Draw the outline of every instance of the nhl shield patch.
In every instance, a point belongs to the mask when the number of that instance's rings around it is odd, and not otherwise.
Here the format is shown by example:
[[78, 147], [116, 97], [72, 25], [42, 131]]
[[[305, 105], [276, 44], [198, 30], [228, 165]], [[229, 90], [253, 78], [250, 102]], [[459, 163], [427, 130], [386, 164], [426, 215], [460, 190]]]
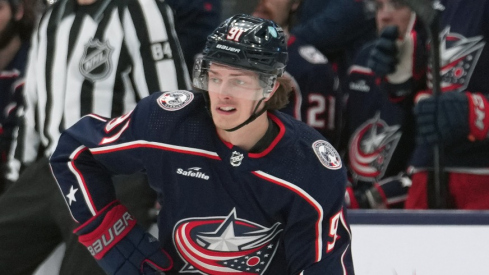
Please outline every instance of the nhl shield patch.
[[326, 168], [334, 170], [340, 169], [342, 166], [341, 158], [340, 158], [339, 154], [333, 146], [328, 142], [324, 140], [316, 140], [312, 145], [312, 147], [315, 153], [320, 161]]
[[108, 41], [101, 42], [97, 39], [91, 39], [85, 46], [84, 52], [79, 64], [79, 68], [82, 75], [89, 80], [93, 82], [104, 79], [108, 76], [112, 68], [111, 55], [113, 50]]
[[193, 93], [185, 90], [179, 90], [175, 91], [172, 91], [163, 93], [157, 100], [158, 105], [163, 109], [169, 111], [176, 111], [181, 109], [188, 105], [193, 99], [194, 97]]
[[230, 162], [232, 166], [237, 167], [241, 165], [243, 158], [244, 160], [244, 156], [243, 154], [236, 151], [235, 150], [232, 154], [232, 156], [230, 158]]

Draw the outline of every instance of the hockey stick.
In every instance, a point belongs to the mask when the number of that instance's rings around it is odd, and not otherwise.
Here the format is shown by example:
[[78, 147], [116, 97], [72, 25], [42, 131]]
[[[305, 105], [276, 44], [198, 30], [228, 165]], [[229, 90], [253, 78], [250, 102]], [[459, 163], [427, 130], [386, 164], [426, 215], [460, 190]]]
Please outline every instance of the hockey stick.
[[[430, 42], [431, 63], [432, 85], [432, 93], [435, 98], [441, 94], [440, 58], [439, 18], [439, 12], [444, 9], [439, 0], [401, 0], [413, 10], [426, 27]], [[443, 147], [440, 143], [433, 146], [433, 165], [434, 169], [433, 174], [429, 173], [427, 191], [429, 208], [440, 209], [447, 208], [447, 200], [448, 186], [443, 167]], [[436, 118], [437, 113], [435, 110], [435, 122]]]

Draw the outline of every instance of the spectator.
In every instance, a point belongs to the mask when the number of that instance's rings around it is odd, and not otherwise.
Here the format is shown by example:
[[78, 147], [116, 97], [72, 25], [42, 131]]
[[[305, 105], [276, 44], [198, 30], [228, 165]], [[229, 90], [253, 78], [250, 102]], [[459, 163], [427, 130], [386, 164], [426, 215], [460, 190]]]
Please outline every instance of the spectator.
[[207, 37], [219, 24], [221, 20], [221, 0], [164, 0], [174, 10], [175, 16], [175, 27], [189, 72], [190, 73], [196, 57], [201, 51], [204, 48]]
[[326, 57], [312, 45], [304, 43], [301, 39], [294, 36], [290, 36], [289, 30], [302, 1], [300, 0], [260, 0], [252, 15], [274, 21], [283, 29], [288, 42], [287, 44], [288, 48], [289, 58], [287, 70], [291, 78], [293, 85], [293, 94], [291, 95], [290, 102], [282, 111], [289, 114], [313, 127], [325, 136], [331, 142], [335, 145], [338, 140], [336, 122], [336, 101], [339, 87], [338, 79], [331, 65]]
[[18, 125], [16, 112], [22, 105], [22, 90], [24, 83], [24, 74], [29, 46], [29, 40], [33, 30], [38, 13], [40, 13], [40, 2], [33, 0], [26, 0], [20, 1], [8, 0], [0, 0], [0, 194], [2, 194], [7, 187], [4, 173], [6, 169], [7, 157], [9, 153], [14, 133]]
[[[317, 132], [303, 123], [276, 111], [284, 105], [288, 96], [276, 79], [282, 75], [287, 58], [286, 44], [283, 32], [274, 22], [245, 15], [236, 15], [225, 21], [210, 35], [201, 59], [196, 60], [193, 83], [202, 93], [187, 91], [162, 92], [143, 99], [133, 111], [112, 121], [99, 116], [87, 116], [63, 133], [50, 161], [54, 173], [74, 217], [81, 225], [76, 231], [81, 241], [92, 250], [100, 265], [110, 274], [135, 274], [139, 270], [164, 271], [170, 274], [190, 272], [212, 274], [248, 273], [287, 274], [354, 274], [350, 248], [350, 234], [343, 210], [346, 175], [337, 151]], [[150, 185], [158, 191], [161, 208], [158, 221], [159, 242], [147, 235], [114, 195], [110, 175], [114, 173], [130, 173], [142, 170], [147, 171]], [[106, 247], [97, 250], [97, 241], [122, 219], [124, 223], [119, 237]], [[82, 192], [73, 191], [82, 188], [92, 200], [85, 199]], [[110, 138], [113, 132], [120, 133], [117, 139]], [[135, 253], [142, 257], [127, 257]]]
[[412, 164], [413, 180], [406, 203], [406, 209], [425, 209], [432, 206], [428, 205], [427, 190], [433, 165], [433, 144], [437, 143], [444, 152], [442, 160], [448, 188], [447, 201], [444, 207], [460, 209], [489, 209], [489, 158], [489, 142], [487, 135], [489, 127], [487, 98], [489, 94], [489, 85], [487, 81], [487, 73], [489, 69], [489, 51], [487, 45], [489, 34], [489, 1], [465, 1], [442, 0], [438, 6], [441, 10], [440, 34], [441, 68], [441, 95], [437, 98], [427, 98], [418, 102], [415, 109], [419, 145], [416, 150]]
[[379, 34], [379, 38], [368, 44], [361, 50], [349, 71], [347, 92], [349, 96], [346, 107], [344, 135], [345, 141], [342, 147], [346, 150], [351, 186], [346, 189], [351, 208], [403, 208], [410, 182], [410, 178], [406, 173], [415, 145], [415, 127], [413, 110], [415, 94], [426, 88], [426, 71], [427, 53], [425, 49], [426, 36], [423, 27], [409, 7], [397, 0], [375, 0], [377, 26]]
[[[170, 8], [161, 1], [76, 0], [59, 0], [46, 10], [33, 37], [28, 63], [24, 93], [26, 101], [25, 113], [17, 141], [15, 160], [11, 162], [13, 168], [26, 167], [19, 178], [0, 199], [0, 269], [13, 274], [29, 274], [62, 242], [66, 242], [66, 250], [59, 274], [104, 274], [87, 251], [72, 234], [75, 224], [61, 196], [48, 164], [48, 158], [55, 147], [61, 131], [70, 126], [82, 116], [94, 113], [109, 117], [117, 117], [132, 109], [140, 99], [156, 91], [169, 89], [186, 88], [190, 82], [171, 20], [168, 16], [171, 12]], [[144, 226], [149, 226], [153, 221], [147, 213], [153, 208], [156, 199], [154, 191], [148, 188], [145, 176], [136, 175], [131, 177], [118, 177], [115, 189]], [[11, 179], [15, 180], [16, 173], [10, 173]]]

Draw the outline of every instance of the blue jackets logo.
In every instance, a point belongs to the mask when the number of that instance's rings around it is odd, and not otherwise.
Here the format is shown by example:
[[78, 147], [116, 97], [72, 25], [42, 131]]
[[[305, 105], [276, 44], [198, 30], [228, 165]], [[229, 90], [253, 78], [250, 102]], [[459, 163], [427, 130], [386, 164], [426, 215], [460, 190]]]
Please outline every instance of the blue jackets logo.
[[366, 181], [373, 182], [377, 181], [383, 177], [389, 165], [392, 156], [401, 138], [402, 133], [400, 130], [400, 125], [388, 125], [387, 122], [380, 118], [380, 111], [373, 117], [358, 127], [351, 137], [348, 148], [350, 148], [349, 153], [349, 164], [354, 177]]
[[199, 178], [200, 179], [209, 180], [210, 176], [206, 175], [205, 173], [200, 171], [202, 169], [199, 167], [192, 167], [185, 170], [179, 167], [176, 171], [176, 173], [187, 177]]
[[79, 66], [80, 71], [83, 76], [89, 80], [93, 82], [107, 78], [112, 68], [111, 60], [112, 46], [111, 48], [108, 41], [101, 42], [97, 39], [91, 40], [85, 45], [84, 53], [80, 61]]
[[267, 269], [277, 250], [280, 234], [283, 230], [278, 222], [270, 227], [265, 227], [247, 220], [238, 218], [234, 208], [227, 216], [192, 218], [181, 220], [175, 225], [173, 235], [175, 246], [185, 264], [180, 273], [225, 275], [230, 274], [265, 274]]
[[442, 92], [451, 91], [456, 91], [458, 92], [465, 91], [469, 83], [480, 56], [486, 44], [482, 35], [471, 37], [465, 37], [458, 33], [452, 33], [449, 26], [442, 31], [443, 36], [442, 37], [440, 53], [441, 55], [441, 86]]

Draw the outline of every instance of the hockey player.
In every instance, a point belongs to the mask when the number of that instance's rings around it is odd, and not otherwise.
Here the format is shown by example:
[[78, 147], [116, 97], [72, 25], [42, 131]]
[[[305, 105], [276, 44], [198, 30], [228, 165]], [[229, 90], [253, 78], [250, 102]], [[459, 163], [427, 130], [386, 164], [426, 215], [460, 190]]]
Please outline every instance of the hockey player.
[[345, 116], [346, 125], [344, 137], [348, 137], [349, 143], [342, 146], [346, 151], [352, 186], [347, 188], [350, 208], [403, 208], [411, 179], [405, 174], [415, 147], [414, 117], [412, 109], [414, 105], [414, 97], [418, 91], [425, 89], [426, 82], [424, 77], [426, 65], [425, 39], [423, 36], [422, 27], [409, 7], [396, 0], [375, 0], [377, 26], [379, 34], [379, 38], [368, 44], [361, 50], [354, 64], [349, 71], [347, 92], [349, 96]]
[[[224, 22], [209, 36], [202, 58], [197, 60], [194, 67], [193, 83], [202, 93], [181, 90], [157, 93], [142, 100], [133, 111], [117, 118], [109, 119], [95, 115], [88, 115], [62, 134], [57, 147], [50, 160], [51, 167], [73, 216], [81, 225], [75, 232], [108, 274], [148, 274], [157, 270], [167, 274], [186, 273], [215, 274], [354, 274], [350, 248], [350, 233], [343, 209], [346, 174], [338, 153], [320, 134], [303, 123], [274, 110], [281, 108], [286, 102], [287, 94], [276, 81], [283, 73], [287, 59], [286, 45], [283, 30], [271, 21], [244, 15], [235, 15]], [[131, 173], [145, 170], [151, 187], [157, 191], [161, 209], [158, 220], [159, 242], [147, 234], [114, 195], [111, 174]]]
[[299, 38], [290, 35], [289, 30], [293, 25], [296, 11], [300, 8], [302, 0], [261, 0], [255, 8], [253, 15], [262, 18], [272, 20], [278, 24], [284, 31], [288, 43], [287, 43], [289, 58], [287, 70], [287, 75], [291, 77], [293, 89], [293, 93], [290, 98], [290, 103], [280, 111], [287, 113], [304, 122], [317, 130], [325, 136], [331, 143], [336, 144], [338, 137], [337, 135], [336, 106], [338, 102], [339, 81], [331, 65], [326, 57], [312, 45], [306, 43]]
[[24, 75], [29, 45], [29, 41], [35, 22], [36, 17], [40, 11], [36, 1], [1, 0], [0, 3], [0, 195], [7, 186], [6, 180], [4, 175], [5, 167], [11, 144], [14, 131], [18, 125], [16, 112], [22, 105], [22, 90], [24, 83]]
[[443, 0], [438, 4], [441, 14], [440, 30], [441, 76], [441, 87], [442, 95], [437, 98], [430, 97], [418, 102], [415, 109], [419, 145], [414, 156], [412, 167], [413, 172], [412, 183], [406, 203], [407, 208], [424, 209], [428, 207], [427, 200], [427, 188], [428, 174], [432, 169], [433, 165], [432, 154], [432, 144], [437, 143], [444, 149], [443, 165], [447, 174], [448, 186], [448, 208], [467, 209], [489, 209], [489, 141], [487, 137], [489, 126], [489, 107], [487, 98], [489, 94], [489, 84], [487, 80], [487, 74], [489, 70], [489, 52], [487, 44], [489, 36], [489, 1], [463, 1]]

